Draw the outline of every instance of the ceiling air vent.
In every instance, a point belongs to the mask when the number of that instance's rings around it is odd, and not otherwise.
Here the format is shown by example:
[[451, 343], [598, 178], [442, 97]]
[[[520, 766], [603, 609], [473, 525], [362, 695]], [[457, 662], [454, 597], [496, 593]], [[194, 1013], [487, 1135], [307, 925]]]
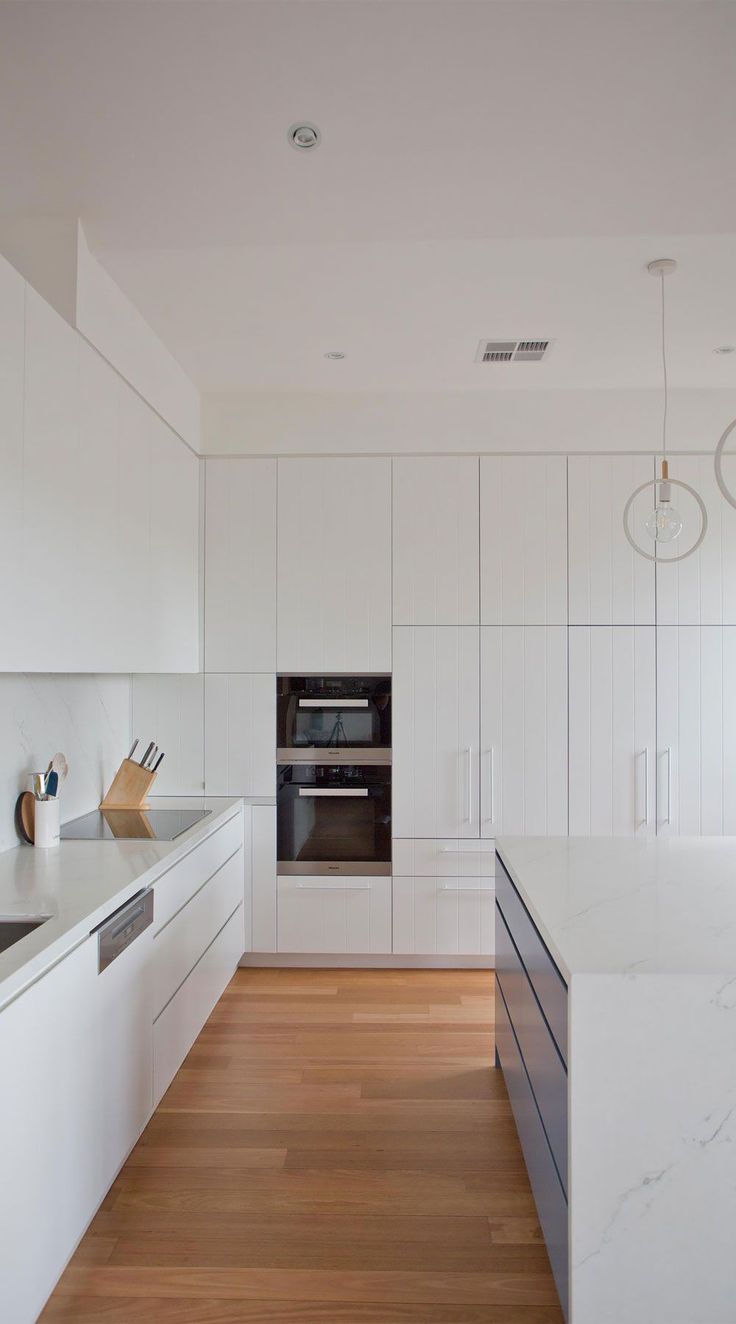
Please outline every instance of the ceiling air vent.
[[517, 362], [534, 362], [542, 360], [551, 342], [547, 340], [481, 340], [475, 362], [492, 363]]

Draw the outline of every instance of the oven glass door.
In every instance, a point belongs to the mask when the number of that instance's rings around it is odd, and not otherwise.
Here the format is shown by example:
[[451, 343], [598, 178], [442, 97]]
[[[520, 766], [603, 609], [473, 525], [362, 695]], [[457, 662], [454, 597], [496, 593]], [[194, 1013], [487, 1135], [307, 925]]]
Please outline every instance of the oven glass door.
[[278, 747], [285, 762], [290, 751], [391, 750], [390, 677], [280, 677], [277, 703], [279, 732]]
[[280, 873], [302, 874], [317, 873], [364, 873], [391, 874], [391, 767], [378, 765], [331, 765], [297, 763], [280, 767], [277, 795], [278, 865]]

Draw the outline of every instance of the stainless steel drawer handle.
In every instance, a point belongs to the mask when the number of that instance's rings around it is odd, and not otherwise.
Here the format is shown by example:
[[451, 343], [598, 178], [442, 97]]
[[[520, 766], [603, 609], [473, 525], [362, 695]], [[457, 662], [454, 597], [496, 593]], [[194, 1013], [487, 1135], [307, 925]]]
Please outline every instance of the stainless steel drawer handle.
[[494, 896], [494, 888], [491, 886], [486, 887], [478, 886], [469, 886], [455, 887], [449, 884], [444, 884], [438, 889], [443, 892], [459, 893], [463, 892], [472, 893], [485, 893], [490, 896]]
[[300, 787], [298, 791], [299, 797], [306, 798], [331, 797], [358, 798], [367, 798], [369, 794], [368, 788], [358, 788], [354, 789], [348, 788], [320, 788]]
[[369, 708], [369, 699], [298, 699], [298, 706], [302, 708], [329, 709], [344, 709]]
[[300, 882], [296, 884], [298, 890], [321, 891], [327, 891], [331, 892], [344, 891], [352, 891], [356, 892], [361, 891], [371, 891], [370, 885], [366, 884], [355, 885], [347, 884], [334, 885], [326, 884], [313, 884]]

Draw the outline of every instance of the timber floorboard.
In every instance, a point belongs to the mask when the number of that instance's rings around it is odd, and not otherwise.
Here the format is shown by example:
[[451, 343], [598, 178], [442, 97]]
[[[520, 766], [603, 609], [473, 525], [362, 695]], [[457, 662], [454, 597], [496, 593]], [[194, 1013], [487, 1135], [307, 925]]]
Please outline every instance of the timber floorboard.
[[562, 1317], [502, 1078], [493, 1066], [493, 974], [475, 971], [238, 970], [105, 1200], [40, 1318], [46, 1324], [560, 1324]]

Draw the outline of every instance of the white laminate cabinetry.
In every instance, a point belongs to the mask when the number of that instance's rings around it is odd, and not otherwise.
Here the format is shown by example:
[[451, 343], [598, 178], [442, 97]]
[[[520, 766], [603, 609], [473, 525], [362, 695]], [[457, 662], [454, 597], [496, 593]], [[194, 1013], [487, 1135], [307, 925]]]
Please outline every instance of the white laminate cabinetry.
[[276, 710], [276, 683], [274, 674], [241, 674], [207, 674], [204, 679], [205, 767], [205, 784], [208, 795], [270, 796], [275, 792]]
[[276, 833], [276, 807], [268, 805], [252, 805], [252, 866], [251, 885], [252, 901], [251, 928], [252, 936], [251, 947], [254, 952], [275, 952], [277, 948], [277, 856]]
[[462, 838], [479, 836], [479, 631], [477, 627], [395, 627], [392, 705], [393, 743], [393, 833], [398, 837]]
[[398, 877], [493, 878], [495, 871], [495, 845], [493, 840], [483, 838], [450, 840], [394, 838], [392, 845], [392, 868], [394, 879]]
[[284, 672], [333, 671], [382, 672], [391, 670], [391, 461], [383, 458], [293, 459], [278, 461], [278, 670]]
[[274, 672], [276, 667], [276, 576], [277, 460], [273, 459], [234, 459], [208, 459], [206, 463], [205, 530], [205, 670], [211, 672]]
[[656, 696], [655, 627], [573, 627], [569, 632], [569, 835], [654, 835], [655, 829]]
[[393, 461], [393, 622], [398, 625], [471, 625], [479, 622], [479, 461], [477, 457], [396, 457]]
[[146, 742], [153, 737], [166, 756], [158, 771], [155, 786], [155, 795], [200, 795], [204, 787], [204, 678], [202, 674], [175, 674], [137, 674], [132, 676], [131, 693], [131, 715], [133, 736]]
[[199, 566], [198, 561], [200, 461], [171, 431], [163, 421], [148, 411], [151, 436], [150, 484], [148, 496], [150, 504], [150, 616], [146, 649], [151, 659], [150, 670], [166, 672], [196, 672], [199, 667]]
[[0, 636], [0, 671], [13, 671], [22, 669], [23, 653], [19, 630], [23, 614], [27, 607], [23, 577], [17, 571], [19, 550], [23, 544], [23, 418], [25, 331], [25, 283], [9, 264], [0, 256], [0, 472], [2, 476], [0, 483], [0, 621], [4, 622]]
[[660, 626], [657, 632], [657, 832], [662, 835], [736, 835], [736, 627]]
[[[672, 459], [670, 469], [671, 477], [685, 481], [698, 491], [707, 508], [708, 527], [703, 545], [693, 555], [673, 564], [668, 564], [668, 557], [679, 554], [695, 541], [701, 528], [701, 518], [694, 499], [681, 488], [672, 487], [672, 501], [684, 519], [683, 531], [675, 543], [658, 547], [657, 578], [657, 624], [662, 625], [736, 625], [736, 511], [723, 498], [717, 486], [712, 454], [697, 456], [678, 456]], [[736, 493], [736, 455], [729, 453], [724, 458], [724, 473], [732, 491]]]
[[313, 875], [308, 877], [282, 876], [278, 878], [278, 951], [283, 953], [384, 954], [391, 952], [391, 881], [390, 877]]
[[155, 936], [153, 943], [153, 1017], [158, 1017], [168, 1002], [190, 973], [203, 953], [217, 935], [223, 924], [243, 901], [243, 860], [241, 847], [222, 864], [209, 878], [205, 879], [194, 895]]
[[482, 836], [567, 834], [568, 828], [567, 777], [568, 740], [567, 695], [567, 630], [564, 626], [532, 627], [505, 626], [481, 628], [480, 829]]
[[439, 877], [394, 877], [393, 888], [393, 953], [399, 955], [491, 956], [494, 950], [494, 884], [492, 879]]
[[181, 986], [155, 1021], [153, 1027], [153, 1093], [154, 1107], [158, 1104], [235, 971], [243, 951], [243, 906], [241, 901], [237, 908], [219, 931]]
[[481, 623], [497, 625], [567, 624], [567, 462], [565, 456], [482, 456], [480, 463], [480, 495]]
[[[568, 460], [568, 513], [569, 621], [571, 625], [647, 625], [655, 622], [655, 565], [636, 554], [626, 538], [623, 525], [623, 512], [628, 498], [635, 489], [655, 475], [651, 456], [594, 456], [570, 456]], [[632, 526], [640, 537], [644, 521], [653, 504], [653, 490], [650, 486], [638, 497], [632, 511]]]

